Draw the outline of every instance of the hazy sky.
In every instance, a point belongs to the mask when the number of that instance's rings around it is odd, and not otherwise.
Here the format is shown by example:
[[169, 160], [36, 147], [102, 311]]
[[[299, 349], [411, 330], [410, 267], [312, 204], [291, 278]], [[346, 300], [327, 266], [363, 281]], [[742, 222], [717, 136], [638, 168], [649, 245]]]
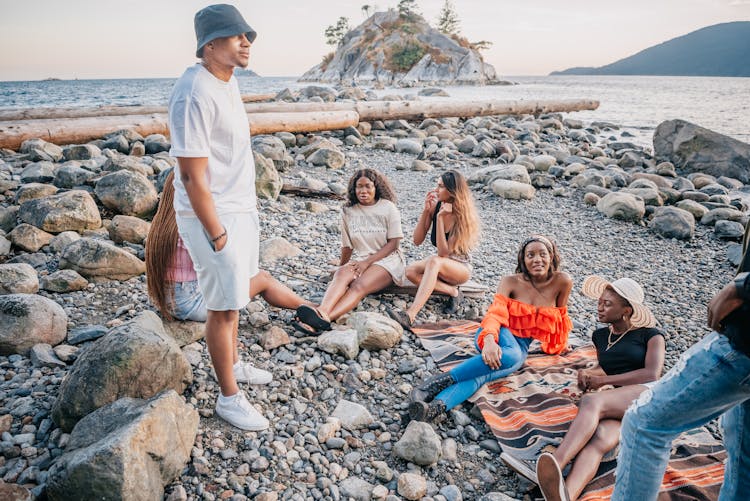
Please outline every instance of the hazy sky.
[[[0, 80], [32, 80], [50, 77], [79, 78], [177, 77], [194, 60], [193, 14], [199, 9], [214, 2], [202, 0], [0, 0]], [[494, 65], [499, 75], [538, 75], [573, 66], [599, 66], [630, 55], [650, 46], [712, 24], [750, 19], [750, 0], [630, 0], [622, 2], [594, 0], [453, 0], [460, 18], [462, 32], [470, 41], [489, 40], [495, 44], [485, 55], [485, 59]], [[354, 27], [364, 19], [361, 8], [366, 2], [345, 0], [247, 0], [226, 2], [236, 5], [259, 35], [252, 49], [250, 68], [264, 76], [297, 76], [318, 63], [331, 48], [325, 45], [323, 30], [342, 16], [347, 16]], [[427, 20], [434, 24], [444, 0], [418, 0], [417, 4]], [[397, 4], [397, 0], [380, 0], [369, 4], [384, 10]]]

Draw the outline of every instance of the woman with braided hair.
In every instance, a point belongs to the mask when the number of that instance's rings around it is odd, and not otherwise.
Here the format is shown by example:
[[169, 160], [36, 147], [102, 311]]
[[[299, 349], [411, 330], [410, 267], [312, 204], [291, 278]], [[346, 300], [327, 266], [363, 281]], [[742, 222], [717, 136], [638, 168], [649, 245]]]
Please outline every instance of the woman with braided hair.
[[515, 372], [522, 366], [527, 356], [529, 346], [534, 339], [539, 340], [543, 351], [549, 354], [558, 354], [566, 349], [568, 336], [573, 326], [567, 312], [567, 302], [572, 286], [572, 281], [568, 274], [559, 270], [561, 260], [556, 245], [549, 239], [541, 235], [533, 235], [522, 243], [518, 253], [516, 273], [501, 278], [493, 303], [488, 310], [476, 334], [476, 344], [480, 354], [467, 360], [445, 373], [430, 377], [414, 389], [410, 396], [409, 416], [413, 419], [423, 421], [432, 420], [465, 401], [485, 384]]

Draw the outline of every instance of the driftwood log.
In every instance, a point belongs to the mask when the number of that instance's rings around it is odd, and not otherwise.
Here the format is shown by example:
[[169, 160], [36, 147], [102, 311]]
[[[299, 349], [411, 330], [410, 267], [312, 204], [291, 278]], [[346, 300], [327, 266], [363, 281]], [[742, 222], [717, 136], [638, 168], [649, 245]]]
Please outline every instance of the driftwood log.
[[568, 112], [598, 109], [599, 102], [595, 100], [570, 99], [566, 100], [481, 100], [397, 101], [368, 101], [321, 103], [302, 102], [298, 103], [288, 103], [276, 102], [248, 104], [245, 109], [250, 113], [279, 112], [303, 112], [307, 113], [329, 111], [354, 111], [358, 113], [361, 121], [405, 119], [403, 120], [417, 120], [427, 118], [454, 117], [462, 118], [480, 116], [535, 114], [551, 112]]
[[[168, 110], [166, 106], [149, 105], [151, 106], [107, 106], [85, 107], [39, 108], [19, 109], [21, 108], [0, 109], [0, 121], [11, 121], [39, 119], [76, 118], [114, 116], [137, 115], [166, 114]], [[251, 94], [242, 96], [243, 103], [259, 103], [273, 99], [276, 94]]]
[[[317, 103], [256, 103], [247, 105], [251, 134], [267, 134], [284, 131], [289, 132], [312, 132], [341, 129], [356, 125], [361, 121], [398, 119], [413, 120], [444, 117], [463, 117], [579, 111], [597, 109], [599, 102], [592, 100], [554, 100], [532, 101], [486, 100], [482, 101], [389, 101]], [[121, 129], [133, 129], [144, 136], [155, 133], [168, 135], [166, 112], [104, 116], [100, 113], [92, 116], [57, 118], [22, 119], [8, 120], [0, 116], [0, 148], [17, 149], [26, 139], [39, 138], [58, 144], [84, 143]]]
[[[7, 121], [0, 122], [0, 148], [18, 149], [26, 139], [39, 138], [57, 144], [79, 144], [100, 138], [114, 131], [125, 129], [135, 130], [144, 137], [151, 134], [169, 135], [166, 114], [154, 114], [150, 115], [139, 115], [46, 119], [18, 121], [13, 122]], [[337, 111], [335, 112], [299, 113], [273, 113], [247, 114], [250, 125], [250, 133], [254, 135], [275, 133], [280, 131], [301, 132], [311, 132], [342, 129], [351, 126], [356, 126], [360, 119], [354, 111]]]
[[322, 198], [336, 200], [343, 200], [344, 196], [325, 190], [318, 190], [284, 183], [280, 192], [283, 194], [294, 195], [315, 198]]

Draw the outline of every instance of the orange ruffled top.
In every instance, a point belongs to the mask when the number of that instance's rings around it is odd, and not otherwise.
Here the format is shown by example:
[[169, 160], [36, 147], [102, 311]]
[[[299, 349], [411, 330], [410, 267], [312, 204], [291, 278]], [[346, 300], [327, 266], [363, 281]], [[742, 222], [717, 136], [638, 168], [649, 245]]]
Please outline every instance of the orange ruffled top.
[[567, 311], [567, 307], [539, 307], [531, 305], [512, 299], [497, 293], [481, 324], [482, 330], [481, 335], [477, 341], [481, 351], [484, 343], [484, 335], [491, 333], [497, 343], [500, 327], [507, 327], [514, 336], [521, 338], [532, 338], [540, 341], [543, 351], [548, 354], [558, 354], [566, 348], [569, 334], [573, 326]]

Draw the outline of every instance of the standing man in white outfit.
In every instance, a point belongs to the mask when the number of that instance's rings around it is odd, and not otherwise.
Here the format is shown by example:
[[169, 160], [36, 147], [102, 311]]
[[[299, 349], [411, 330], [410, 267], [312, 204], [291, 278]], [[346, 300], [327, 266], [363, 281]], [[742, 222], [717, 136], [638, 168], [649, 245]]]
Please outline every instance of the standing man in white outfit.
[[194, 16], [198, 56], [201, 62], [187, 69], [175, 85], [169, 103], [170, 155], [177, 158], [174, 205], [179, 233], [194, 263], [198, 281], [207, 305], [206, 340], [221, 392], [216, 405], [216, 413], [231, 424], [244, 430], [262, 430], [268, 428], [269, 421], [250, 404], [236, 382], [269, 383], [271, 374], [239, 361], [237, 343], [239, 310], [249, 302], [249, 280], [258, 273], [259, 221], [256, 204], [255, 169], [251, 148], [248, 120], [233, 71], [235, 67], [247, 68], [251, 44], [257, 35], [234, 6], [221, 4], [205, 7]]

